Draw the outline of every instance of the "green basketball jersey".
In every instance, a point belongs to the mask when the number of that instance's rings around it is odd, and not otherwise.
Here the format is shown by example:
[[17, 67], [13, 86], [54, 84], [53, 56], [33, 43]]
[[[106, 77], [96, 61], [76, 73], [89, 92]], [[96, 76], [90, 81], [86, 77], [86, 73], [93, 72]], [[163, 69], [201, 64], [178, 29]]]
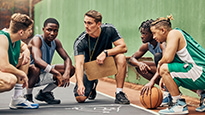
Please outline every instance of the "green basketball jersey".
[[195, 81], [201, 77], [204, 73], [205, 65], [205, 49], [190, 36], [189, 34], [182, 30], [178, 28], [175, 29], [179, 31], [183, 34], [186, 42], [186, 46], [182, 49], [181, 50], [176, 52], [173, 62], [169, 63], [168, 64], [169, 71], [172, 77], [175, 78], [179, 78], [186, 79], [184, 78], [191, 79], [194, 81]]
[[174, 58], [173, 62], [177, 62], [186, 63], [195, 64], [199, 66], [205, 67], [205, 49], [190, 36], [189, 34], [182, 30], [178, 28], [175, 29], [178, 30], [179, 30], [183, 35], [186, 41], [186, 46], [184, 48], [177, 52]]
[[9, 33], [3, 30], [1, 30], [0, 33], [0, 35], [5, 35], [7, 38], [9, 42], [8, 55], [10, 64], [13, 64], [11, 65], [16, 66], [18, 63], [19, 58], [20, 54], [21, 46], [21, 40], [17, 41], [14, 43], [12, 43]]

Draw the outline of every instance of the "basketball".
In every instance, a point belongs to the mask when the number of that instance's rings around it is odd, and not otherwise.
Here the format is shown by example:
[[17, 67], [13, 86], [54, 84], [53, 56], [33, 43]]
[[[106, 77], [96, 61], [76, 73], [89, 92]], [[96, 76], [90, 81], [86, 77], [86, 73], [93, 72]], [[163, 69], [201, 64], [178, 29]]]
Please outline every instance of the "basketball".
[[148, 109], [153, 109], [158, 107], [162, 103], [163, 97], [162, 91], [158, 88], [157, 87], [153, 87], [151, 90], [151, 96], [149, 92], [148, 94], [147, 97], [145, 92], [143, 97], [143, 95], [140, 95], [140, 101], [143, 106]]

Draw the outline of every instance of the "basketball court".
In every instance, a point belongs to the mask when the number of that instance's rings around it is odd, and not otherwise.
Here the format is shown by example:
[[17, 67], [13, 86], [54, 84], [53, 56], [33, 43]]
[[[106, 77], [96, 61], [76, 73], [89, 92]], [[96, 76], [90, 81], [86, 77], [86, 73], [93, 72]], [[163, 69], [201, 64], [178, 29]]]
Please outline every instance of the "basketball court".
[[[97, 96], [95, 100], [94, 101], [90, 100], [88, 100], [84, 103], [76, 103], [73, 93], [74, 82], [67, 88], [56, 88], [54, 91], [54, 95], [56, 99], [61, 99], [61, 104], [55, 105], [49, 105], [43, 102], [38, 101], [34, 99], [35, 102], [39, 103], [40, 106], [39, 109], [30, 110], [28, 109], [10, 110], [8, 106], [11, 98], [11, 95], [13, 95], [13, 90], [8, 92], [2, 93], [0, 95], [1, 104], [0, 107], [0, 114], [9, 115], [17, 114], [24, 115], [34, 115], [38, 114], [45, 115], [57, 115], [55, 114], [62, 115], [66, 114], [81, 115], [94, 115], [98, 114], [99, 115], [101, 114], [106, 115], [106, 114], [113, 115], [123, 115], [127, 114], [132, 115], [138, 114], [136, 115], [157, 115], [158, 113], [148, 110], [144, 109], [143, 107], [137, 106], [132, 104], [128, 105], [115, 104], [114, 101], [114, 97], [112, 97], [100, 92], [97, 92]], [[38, 87], [34, 89], [34, 97], [37, 93], [37, 92], [43, 87]]]

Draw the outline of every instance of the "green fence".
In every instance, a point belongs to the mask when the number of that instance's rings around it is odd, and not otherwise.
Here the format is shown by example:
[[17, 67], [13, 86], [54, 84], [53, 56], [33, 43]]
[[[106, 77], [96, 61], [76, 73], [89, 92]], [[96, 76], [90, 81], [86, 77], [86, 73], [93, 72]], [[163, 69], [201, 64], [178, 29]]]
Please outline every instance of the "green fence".
[[[34, 12], [34, 17], [35, 23], [34, 27], [35, 33], [42, 33], [42, 26], [45, 19], [49, 17], [53, 17], [57, 19], [60, 23], [60, 29], [58, 37], [62, 42], [64, 47], [68, 53], [72, 60], [74, 59], [73, 44], [75, 40], [84, 29], [83, 19], [84, 17], [84, 13], [91, 9], [97, 10], [101, 12], [103, 16], [103, 23], [112, 23], [118, 30], [124, 39], [128, 48], [128, 52], [124, 55], [130, 56], [140, 47], [141, 43], [140, 34], [138, 28], [142, 21], [149, 19], [155, 19], [159, 17], [165, 17], [170, 14], [172, 14], [174, 19], [176, 19], [172, 21], [172, 28], [178, 27], [185, 30], [195, 38], [204, 48], [205, 42], [203, 42], [203, 37], [205, 37], [205, 16], [204, 14], [205, 10], [204, 3], [205, 5], [205, 0], [43, 0], [35, 5]], [[55, 54], [53, 63], [62, 63], [59, 56]], [[151, 54], [147, 52], [146, 56], [151, 56]]]

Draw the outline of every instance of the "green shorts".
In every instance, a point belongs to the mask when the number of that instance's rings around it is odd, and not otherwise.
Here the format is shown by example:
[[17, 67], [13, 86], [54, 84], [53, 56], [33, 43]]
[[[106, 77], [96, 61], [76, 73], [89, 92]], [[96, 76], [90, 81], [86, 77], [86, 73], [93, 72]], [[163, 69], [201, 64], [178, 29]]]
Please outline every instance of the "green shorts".
[[171, 63], [168, 63], [168, 66], [170, 74], [176, 83], [178, 87], [180, 86], [185, 87], [185, 88], [194, 90], [201, 89], [205, 89], [205, 71], [203, 67], [193, 64], [181, 63], [180, 63], [175, 62]]

